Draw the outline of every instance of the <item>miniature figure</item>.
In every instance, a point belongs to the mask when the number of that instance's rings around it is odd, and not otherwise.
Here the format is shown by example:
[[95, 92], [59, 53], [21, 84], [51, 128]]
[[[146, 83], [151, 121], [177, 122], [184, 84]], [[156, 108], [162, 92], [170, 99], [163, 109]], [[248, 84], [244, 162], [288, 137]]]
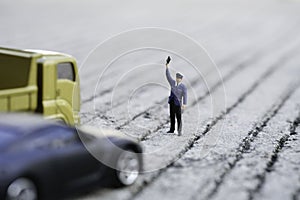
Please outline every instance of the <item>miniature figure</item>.
[[187, 103], [187, 89], [185, 85], [182, 82], [183, 75], [179, 72], [176, 73], [176, 82], [171, 76], [169, 70], [169, 66], [168, 66], [171, 60], [170, 56], [169, 55], [166, 61], [166, 76], [169, 83], [171, 87], [171, 90], [168, 102], [169, 103], [170, 119], [170, 124], [171, 122], [170, 130], [166, 133], [174, 133], [175, 129], [175, 117], [176, 115], [177, 123], [177, 130], [179, 137], [182, 133], [182, 122], [181, 115], [185, 108]]

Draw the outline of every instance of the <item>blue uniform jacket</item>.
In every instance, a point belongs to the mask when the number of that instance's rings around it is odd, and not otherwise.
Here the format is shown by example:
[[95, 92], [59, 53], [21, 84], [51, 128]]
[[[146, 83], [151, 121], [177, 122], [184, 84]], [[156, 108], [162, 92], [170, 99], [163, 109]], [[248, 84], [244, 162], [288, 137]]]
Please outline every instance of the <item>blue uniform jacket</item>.
[[187, 103], [187, 90], [186, 86], [182, 83], [178, 83], [180, 84], [178, 86], [176, 82], [171, 76], [168, 67], [166, 70], [166, 76], [169, 83], [171, 87], [171, 92], [170, 94], [168, 103], [171, 103], [169, 102], [174, 101], [175, 105], [180, 106], [182, 105], [182, 102], [185, 106]]

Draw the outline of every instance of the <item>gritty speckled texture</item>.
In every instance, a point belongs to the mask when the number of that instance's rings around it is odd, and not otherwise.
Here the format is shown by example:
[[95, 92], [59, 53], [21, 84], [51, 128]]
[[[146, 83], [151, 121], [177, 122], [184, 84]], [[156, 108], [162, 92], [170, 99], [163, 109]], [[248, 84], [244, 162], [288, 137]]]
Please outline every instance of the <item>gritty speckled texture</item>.
[[[1, 46], [59, 51], [71, 54], [77, 58], [80, 68], [82, 107], [80, 116], [82, 123], [98, 127], [116, 128], [139, 139], [145, 151], [145, 173], [141, 175], [135, 185], [119, 189], [97, 189], [73, 196], [69, 199], [84, 200], [104, 199], [125, 200], [170, 199], [174, 200], [211, 199], [300, 199], [300, 151], [299, 147], [300, 135], [299, 123], [296, 123], [300, 112], [300, 88], [296, 83], [300, 81], [299, 75], [300, 29], [300, 2], [296, 0], [284, 1], [277, 0], [247, 1], [230, 0], [174, 1], [127, 1], [68, 0], [64, 1], [52, 0], [41, 1], [33, 0], [17, 2], [2, 0], [0, 4]], [[95, 58], [89, 59], [88, 67], [84, 61], [87, 56], [97, 45], [113, 35], [139, 27], [157, 27], [173, 29], [188, 35], [203, 45], [218, 67], [223, 82], [213, 73], [207, 64], [200, 67], [208, 87], [191, 71], [186, 71], [184, 81], [188, 82], [189, 94], [187, 110], [183, 114], [183, 134], [180, 138], [174, 134], [165, 134], [169, 127], [167, 97], [169, 93], [164, 75], [164, 61], [166, 53], [153, 50], [140, 51], [122, 58], [115, 62], [105, 75], [98, 90], [96, 86], [102, 68]], [[175, 57], [170, 64], [171, 68], [180, 71], [187, 63]], [[121, 77], [132, 67], [146, 64], [149, 68], [134, 71], [127, 76]], [[213, 106], [211, 97], [223, 98], [226, 93], [226, 102]], [[137, 88], [146, 80], [163, 85], [152, 84]], [[157, 38], [157, 42], [168, 45], [168, 41]], [[190, 55], [196, 57], [190, 49], [183, 49]], [[117, 88], [114, 87], [119, 78], [123, 78]], [[107, 56], [115, 56], [107, 49]], [[170, 41], [174, 43], [181, 41]]]

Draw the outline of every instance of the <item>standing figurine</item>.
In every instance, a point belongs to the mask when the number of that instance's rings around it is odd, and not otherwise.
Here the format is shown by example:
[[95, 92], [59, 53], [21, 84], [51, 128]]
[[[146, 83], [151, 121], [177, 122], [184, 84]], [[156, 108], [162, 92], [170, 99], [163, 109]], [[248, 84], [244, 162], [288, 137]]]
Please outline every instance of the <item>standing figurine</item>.
[[185, 85], [182, 82], [183, 75], [177, 71], [176, 76], [176, 82], [171, 76], [169, 70], [169, 63], [171, 59], [169, 55], [166, 61], [166, 76], [169, 83], [171, 87], [171, 91], [168, 102], [171, 105], [169, 106], [170, 112], [170, 119], [171, 125], [170, 130], [166, 133], [174, 133], [175, 129], [175, 115], [177, 119], [177, 128], [179, 137], [182, 133], [182, 123], [181, 116], [182, 112], [185, 108], [187, 103], [187, 89]]

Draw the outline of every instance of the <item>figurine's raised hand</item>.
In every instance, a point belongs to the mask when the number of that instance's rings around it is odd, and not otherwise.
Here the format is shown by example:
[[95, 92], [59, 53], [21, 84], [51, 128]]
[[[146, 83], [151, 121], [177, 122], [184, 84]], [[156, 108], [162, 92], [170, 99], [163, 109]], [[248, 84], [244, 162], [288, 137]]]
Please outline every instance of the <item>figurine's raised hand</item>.
[[168, 65], [170, 63], [171, 59], [171, 57], [169, 55], [166, 60], [166, 65]]

